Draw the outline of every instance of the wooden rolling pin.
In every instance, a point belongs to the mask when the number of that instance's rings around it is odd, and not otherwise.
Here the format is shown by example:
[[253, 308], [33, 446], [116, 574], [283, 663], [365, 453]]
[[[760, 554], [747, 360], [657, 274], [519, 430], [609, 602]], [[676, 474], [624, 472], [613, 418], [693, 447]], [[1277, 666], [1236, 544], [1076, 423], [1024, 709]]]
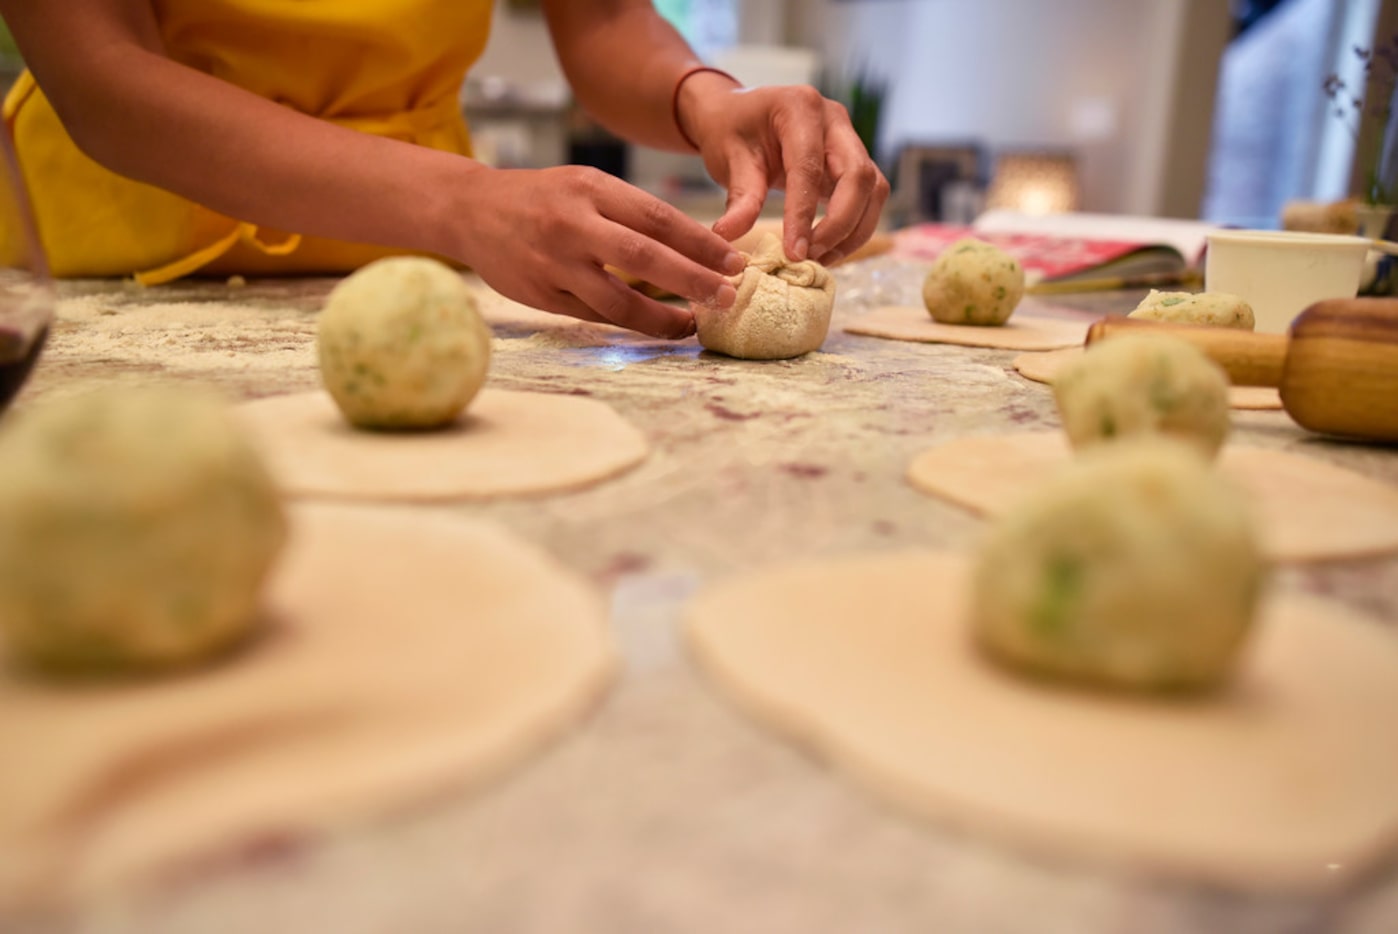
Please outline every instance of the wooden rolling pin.
[[1227, 328], [1175, 325], [1112, 316], [1092, 324], [1087, 337], [1088, 344], [1118, 333], [1157, 330], [1188, 340], [1225, 369], [1233, 385], [1278, 386], [1285, 411], [1300, 425], [1314, 432], [1372, 441], [1398, 442], [1398, 299], [1333, 299], [1313, 304], [1294, 320], [1289, 335], [1262, 334]]

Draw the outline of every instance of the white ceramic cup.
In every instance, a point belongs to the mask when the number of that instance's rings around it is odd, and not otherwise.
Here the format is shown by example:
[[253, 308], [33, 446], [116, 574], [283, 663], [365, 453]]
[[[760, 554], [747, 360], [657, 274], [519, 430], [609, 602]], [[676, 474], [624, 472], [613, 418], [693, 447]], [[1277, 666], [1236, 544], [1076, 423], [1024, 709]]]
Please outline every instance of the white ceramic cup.
[[1286, 333], [1293, 319], [1310, 305], [1323, 299], [1355, 297], [1359, 288], [1370, 241], [1360, 237], [1286, 231], [1222, 230], [1209, 234], [1205, 273], [1205, 290], [1235, 294], [1252, 305], [1258, 332]]

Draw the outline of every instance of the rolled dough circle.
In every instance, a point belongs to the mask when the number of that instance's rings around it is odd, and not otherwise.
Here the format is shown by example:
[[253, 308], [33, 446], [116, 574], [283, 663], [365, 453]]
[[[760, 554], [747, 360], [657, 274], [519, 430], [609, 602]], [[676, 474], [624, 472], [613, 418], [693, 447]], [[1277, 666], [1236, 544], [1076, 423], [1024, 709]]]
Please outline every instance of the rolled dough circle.
[[873, 309], [845, 325], [844, 330], [851, 334], [912, 342], [937, 343], [1010, 350], [1046, 350], [1083, 345], [1090, 322], [1035, 315], [1035, 301], [1024, 299], [1011, 319], [1001, 326], [953, 325], [932, 320], [925, 309], [908, 306], [885, 306]]
[[[1325, 462], [1277, 450], [1227, 444], [1219, 454], [1219, 468], [1251, 498], [1265, 555], [1280, 562], [1301, 562], [1378, 555], [1398, 551], [1398, 488]], [[911, 463], [907, 478], [914, 488], [982, 514], [999, 515], [1043, 477], [1067, 464], [1073, 455], [1060, 432], [1030, 432], [1006, 435], [959, 438], [921, 452]]]
[[[1080, 346], [1040, 352], [1029, 352], [1021, 354], [1012, 361], [1014, 369], [1027, 379], [1051, 385], [1060, 368], [1081, 357], [1084, 349]], [[1242, 410], [1281, 410], [1282, 405], [1278, 389], [1267, 387], [1230, 386], [1228, 394], [1230, 408]]]
[[268, 841], [309, 834], [349, 820], [380, 814], [496, 775], [580, 718], [600, 696], [615, 670], [605, 602], [586, 581], [495, 525], [413, 510], [307, 503], [292, 509], [292, 542], [269, 587], [267, 633], [243, 653], [215, 667], [176, 678], [79, 689], [0, 674], [0, 735], [23, 752], [23, 766], [0, 769], [0, 917], [25, 907], [65, 902], [152, 880], [166, 872]]
[[484, 389], [469, 410], [448, 428], [429, 433], [385, 433], [357, 430], [346, 424], [327, 394], [318, 392], [272, 397], [243, 404], [236, 411], [259, 444], [275, 479], [288, 494], [407, 501], [448, 501], [545, 494], [588, 486], [630, 469], [646, 458], [649, 446], [641, 433], [605, 403], [574, 396]]
[[735, 703], [765, 725], [813, 749], [859, 784], [914, 813], [1055, 854], [1074, 854], [1251, 889], [1319, 890], [1346, 884], [1380, 861], [1398, 840], [1398, 752], [1385, 712], [1398, 709], [1398, 644], [1379, 626], [1317, 601], [1279, 598], [1268, 611], [1233, 688], [1204, 702], [1159, 702], [1050, 686], [1006, 673], [975, 651], [964, 625], [966, 564], [946, 554], [915, 552], [808, 562], [758, 571], [701, 593], [686, 615], [688, 642], [703, 668]]

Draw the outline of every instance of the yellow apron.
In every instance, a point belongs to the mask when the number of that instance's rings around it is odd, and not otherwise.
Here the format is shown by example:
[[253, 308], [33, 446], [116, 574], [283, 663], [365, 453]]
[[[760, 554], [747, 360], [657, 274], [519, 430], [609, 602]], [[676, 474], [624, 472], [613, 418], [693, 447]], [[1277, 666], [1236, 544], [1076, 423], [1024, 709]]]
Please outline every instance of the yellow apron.
[[[152, 0], [168, 54], [175, 60], [297, 110], [353, 129], [468, 155], [471, 141], [457, 101], [464, 74], [483, 51], [490, 27], [491, 0]], [[269, 230], [216, 213], [176, 195], [114, 174], [85, 156], [71, 140], [41, 89], [26, 71], [4, 101], [3, 117], [14, 141], [52, 271], [58, 277], [135, 275], [143, 284], [156, 284], [196, 272], [214, 275], [331, 273], [348, 271], [395, 250]], [[0, 258], [15, 254], [14, 231], [0, 230]]]

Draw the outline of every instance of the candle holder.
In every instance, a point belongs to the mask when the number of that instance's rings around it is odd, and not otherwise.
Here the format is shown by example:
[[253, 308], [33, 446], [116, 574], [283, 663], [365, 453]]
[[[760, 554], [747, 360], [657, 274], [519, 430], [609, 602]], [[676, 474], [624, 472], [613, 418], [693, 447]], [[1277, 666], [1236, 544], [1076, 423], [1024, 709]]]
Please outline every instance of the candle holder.
[[1075, 156], [1070, 153], [1056, 152], [1019, 152], [1002, 154], [998, 157], [986, 200], [988, 209], [1006, 209], [1029, 214], [1046, 214], [1070, 212], [1078, 209], [1080, 193]]

